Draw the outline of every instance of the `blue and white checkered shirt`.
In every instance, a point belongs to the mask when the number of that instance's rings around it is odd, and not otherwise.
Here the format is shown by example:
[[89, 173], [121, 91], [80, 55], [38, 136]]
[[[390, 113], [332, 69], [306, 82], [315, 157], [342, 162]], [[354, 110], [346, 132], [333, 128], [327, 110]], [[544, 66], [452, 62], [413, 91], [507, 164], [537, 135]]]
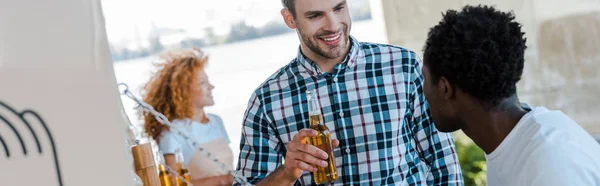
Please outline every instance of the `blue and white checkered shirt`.
[[[359, 42], [351, 36], [351, 49], [345, 60], [334, 67], [333, 73], [321, 72], [318, 66], [299, 51], [297, 57], [266, 80], [252, 95], [244, 117], [238, 169], [252, 183], [256, 183], [280, 166], [287, 150], [287, 144], [300, 129], [309, 128], [309, 116], [306, 95], [307, 90], [317, 90], [318, 98], [321, 105], [325, 124], [331, 130], [332, 138], [340, 140], [340, 145], [334, 151], [339, 179], [331, 185], [463, 185], [463, 179], [451, 134], [438, 132], [430, 117], [429, 107], [423, 93], [423, 77], [420, 70], [420, 60], [414, 52], [403, 48], [387, 45]], [[305, 171], [296, 184], [307, 185], [314, 185], [314, 181], [311, 173]]]

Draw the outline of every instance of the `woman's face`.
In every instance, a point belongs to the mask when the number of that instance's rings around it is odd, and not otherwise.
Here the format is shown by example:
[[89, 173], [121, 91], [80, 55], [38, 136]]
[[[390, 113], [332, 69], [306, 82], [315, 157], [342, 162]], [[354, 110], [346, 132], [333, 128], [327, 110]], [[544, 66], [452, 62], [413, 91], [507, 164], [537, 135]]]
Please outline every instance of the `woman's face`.
[[212, 91], [214, 87], [210, 82], [207, 75], [204, 70], [199, 70], [197, 78], [197, 84], [192, 85], [192, 94], [194, 107], [200, 109], [205, 107], [214, 105], [214, 100], [212, 95]]

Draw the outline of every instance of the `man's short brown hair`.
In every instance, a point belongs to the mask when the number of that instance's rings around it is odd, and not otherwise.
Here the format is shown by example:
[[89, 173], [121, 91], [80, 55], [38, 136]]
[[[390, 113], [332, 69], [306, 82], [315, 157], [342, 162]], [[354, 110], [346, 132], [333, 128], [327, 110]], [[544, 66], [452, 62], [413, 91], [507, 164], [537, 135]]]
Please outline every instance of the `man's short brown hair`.
[[295, 7], [295, 0], [281, 0], [284, 7], [288, 9], [292, 14], [295, 19], [295, 12], [296, 14]]

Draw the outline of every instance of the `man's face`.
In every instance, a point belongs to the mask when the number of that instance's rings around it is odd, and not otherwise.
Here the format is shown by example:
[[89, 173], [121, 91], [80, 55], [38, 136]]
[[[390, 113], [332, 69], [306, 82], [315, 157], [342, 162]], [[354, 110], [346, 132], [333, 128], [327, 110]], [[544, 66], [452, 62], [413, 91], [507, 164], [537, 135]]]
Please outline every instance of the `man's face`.
[[348, 10], [346, 0], [295, 0], [295, 6], [296, 10], [295, 21], [299, 36], [303, 45], [310, 49], [313, 52], [323, 57], [330, 59], [335, 59], [343, 56], [347, 50], [349, 43], [349, 34], [351, 26], [351, 19]]
[[433, 84], [434, 80], [430, 73], [426, 60], [422, 69], [424, 78], [424, 94], [430, 106], [431, 116], [437, 129], [442, 132], [452, 132], [456, 131], [460, 129], [459, 123], [460, 123], [458, 118], [453, 116], [452, 107], [452, 102], [446, 99], [443, 87], [442, 81], [438, 81], [438, 84]]

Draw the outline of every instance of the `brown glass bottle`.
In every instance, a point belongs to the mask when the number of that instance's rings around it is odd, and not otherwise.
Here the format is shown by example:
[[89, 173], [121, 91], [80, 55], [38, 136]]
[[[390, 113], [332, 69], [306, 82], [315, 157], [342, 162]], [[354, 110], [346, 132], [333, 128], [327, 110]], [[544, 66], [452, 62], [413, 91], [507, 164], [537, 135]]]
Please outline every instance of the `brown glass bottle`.
[[[178, 171], [179, 175], [183, 177], [190, 183], [191, 183], [191, 177], [189, 172], [186, 168], [182, 167], [182, 163], [177, 163]], [[177, 186], [187, 186], [187, 183], [179, 178], [178, 176], [177, 179]]]
[[171, 177], [170, 173], [167, 170], [164, 164], [161, 163], [159, 166], [159, 177], [161, 185], [162, 186], [172, 186]]
[[314, 165], [312, 166], [318, 169], [313, 175], [316, 184], [322, 184], [329, 183], [333, 182], [338, 179], [338, 175], [336, 170], [335, 159], [333, 152], [331, 141], [331, 135], [328, 128], [324, 124], [323, 119], [316, 94], [313, 90], [312, 92], [307, 92], [307, 96], [310, 121], [310, 128], [318, 132], [318, 136], [310, 137], [308, 139], [308, 143], [324, 151], [329, 155], [327, 160], [328, 166], [324, 168], [320, 166]]
[[[175, 153], [177, 165], [177, 171], [180, 176], [185, 178], [188, 183], [191, 183], [191, 177], [189, 171], [188, 171], [186, 166], [183, 166], [184, 161], [182, 152], [178, 149], [177, 149]], [[179, 177], [176, 177], [177, 185], [178, 186], [187, 186], [187, 183]]]

